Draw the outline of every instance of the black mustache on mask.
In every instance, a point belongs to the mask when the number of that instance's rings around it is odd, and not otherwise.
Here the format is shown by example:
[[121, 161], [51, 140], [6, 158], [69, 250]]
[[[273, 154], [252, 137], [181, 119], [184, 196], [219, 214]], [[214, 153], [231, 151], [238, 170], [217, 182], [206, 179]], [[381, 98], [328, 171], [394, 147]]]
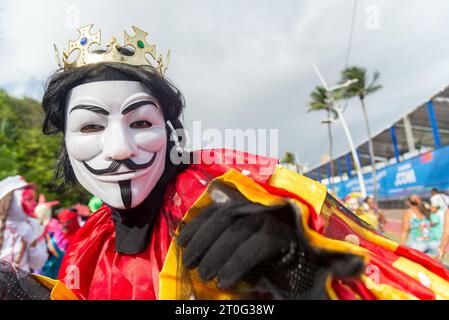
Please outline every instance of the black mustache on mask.
[[84, 161], [82, 161], [83, 164], [90, 173], [97, 175], [104, 175], [114, 173], [117, 171], [122, 164], [126, 166], [127, 168], [131, 170], [135, 170], [144, 169], [152, 165], [155, 159], [156, 155], [156, 153], [154, 153], [152, 157], [148, 162], [141, 164], [137, 164], [132, 160], [130, 158], [123, 160], [113, 160], [107, 169], [95, 169], [90, 166]]

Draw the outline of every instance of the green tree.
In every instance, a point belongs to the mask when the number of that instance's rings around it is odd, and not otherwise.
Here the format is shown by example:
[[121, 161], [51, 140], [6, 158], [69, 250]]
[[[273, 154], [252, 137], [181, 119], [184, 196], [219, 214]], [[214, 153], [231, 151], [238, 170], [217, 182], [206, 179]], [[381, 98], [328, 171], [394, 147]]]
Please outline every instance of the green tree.
[[281, 162], [287, 164], [296, 164], [296, 162], [295, 155], [292, 153], [287, 151], [284, 156]]
[[[334, 173], [333, 158], [333, 140], [331, 124], [332, 124], [332, 119], [338, 118], [337, 112], [333, 109], [331, 104], [329, 101], [327, 93], [325, 88], [321, 86], [316, 86], [314, 91], [311, 92], [310, 96], [311, 100], [308, 107], [308, 112], [317, 111], [324, 111], [327, 113], [327, 117], [326, 122], [328, 131], [329, 147], [330, 165], [331, 177]], [[337, 93], [334, 98], [338, 98], [341, 96]], [[329, 181], [331, 188], [332, 189], [331, 181]]]
[[[295, 155], [291, 152], [287, 151], [281, 161], [282, 164], [285, 164], [291, 166], [289, 167], [294, 167], [296, 172], [300, 172], [299, 166], [296, 162], [296, 158]], [[288, 168], [291, 169], [293, 168]]]
[[342, 83], [348, 80], [357, 79], [359, 80], [346, 88], [343, 92], [344, 97], [347, 98], [358, 97], [360, 101], [362, 109], [368, 137], [368, 144], [372, 171], [374, 196], [377, 197], [377, 183], [375, 159], [374, 148], [373, 149], [372, 136], [365, 101], [365, 97], [383, 88], [378, 82], [380, 75], [379, 71], [375, 71], [370, 79], [365, 68], [357, 66], [352, 66], [345, 68], [342, 72]]
[[56, 136], [45, 136], [42, 132], [41, 127], [44, 117], [43, 111], [38, 101], [28, 98], [17, 98], [9, 96], [5, 91], [0, 90], [0, 180], [13, 175], [22, 175], [27, 181], [34, 182], [37, 186], [38, 192], [45, 194], [48, 200], [60, 200], [62, 206], [69, 206], [78, 202], [87, 202], [89, 194], [80, 187], [69, 188], [67, 187], [58, 187], [58, 183], [53, 178], [53, 173], [56, 162], [57, 154], [60, 143], [60, 137]]

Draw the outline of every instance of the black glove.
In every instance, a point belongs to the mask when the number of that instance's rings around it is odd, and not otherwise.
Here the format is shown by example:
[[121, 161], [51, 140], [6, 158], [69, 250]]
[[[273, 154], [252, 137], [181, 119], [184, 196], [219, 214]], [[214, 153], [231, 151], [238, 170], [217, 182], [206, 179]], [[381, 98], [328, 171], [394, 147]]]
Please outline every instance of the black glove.
[[50, 290], [42, 284], [30, 273], [17, 268], [5, 261], [0, 260], [0, 300], [50, 300]]
[[358, 274], [363, 268], [363, 264], [359, 258], [348, 254], [326, 252], [311, 248], [304, 236], [299, 209], [288, 202], [275, 206], [265, 206], [250, 202], [236, 190], [219, 182], [215, 182], [208, 188], [213, 202], [182, 228], [177, 240], [179, 245], [184, 248], [183, 264], [190, 269], [198, 266], [199, 275], [204, 282], [217, 276], [219, 288], [228, 289], [240, 280], [252, 283], [259, 292], [270, 292], [273, 298], [308, 298], [313, 299], [326, 298], [325, 281], [329, 273], [344, 277]]

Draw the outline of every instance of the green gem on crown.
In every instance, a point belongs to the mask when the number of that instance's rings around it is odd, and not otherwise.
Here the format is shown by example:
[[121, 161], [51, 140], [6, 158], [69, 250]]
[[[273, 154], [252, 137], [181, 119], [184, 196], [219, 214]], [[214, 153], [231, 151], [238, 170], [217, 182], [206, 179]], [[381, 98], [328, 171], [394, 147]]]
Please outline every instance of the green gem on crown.
[[144, 48], [145, 46], [143, 41], [142, 40], [138, 40], [140, 41], [137, 41], [137, 46], [140, 48]]

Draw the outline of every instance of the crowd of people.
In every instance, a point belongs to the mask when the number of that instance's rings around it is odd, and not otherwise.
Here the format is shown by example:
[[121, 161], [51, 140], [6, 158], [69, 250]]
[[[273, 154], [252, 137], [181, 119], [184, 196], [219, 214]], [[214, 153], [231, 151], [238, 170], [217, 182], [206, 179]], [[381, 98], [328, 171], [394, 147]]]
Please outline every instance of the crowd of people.
[[375, 228], [377, 232], [383, 233], [386, 222], [386, 218], [384, 212], [379, 207], [373, 196], [363, 197], [362, 193], [355, 192], [351, 193], [345, 197], [344, 202], [347, 208], [357, 215], [360, 219], [366, 222]]
[[63, 258], [73, 236], [85, 222], [91, 213], [95, 212], [102, 204], [98, 198], [92, 197], [87, 206], [79, 204], [64, 208], [59, 205], [60, 201], [46, 201], [45, 196], [41, 194], [36, 204], [36, 185], [28, 182], [21, 176], [12, 176], [0, 181], [0, 260], [6, 261], [12, 265], [26, 271], [32, 272], [56, 279]]
[[403, 214], [401, 234], [400, 239], [400, 243], [423, 252], [442, 261], [448, 243], [449, 235], [449, 226], [447, 217], [449, 213], [449, 196], [437, 189], [432, 189], [429, 203], [424, 202], [419, 195], [412, 195], [405, 201], [408, 208]]
[[[405, 245], [409, 247], [423, 252], [440, 260], [444, 258], [445, 251], [449, 242], [449, 196], [435, 188], [431, 190], [431, 195], [429, 203], [425, 201], [417, 194], [410, 195], [405, 201], [406, 209], [403, 213], [401, 228], [399, 239], [400, 244]], [[379, 207], [373, 196], [363, 197], [361, 193], [354, 192], [346, 196], [343, 202], [348, 208], [360, 218], [375, 228], [379, 233], [384, 234], [384, 230], [387, 220], [383, 211]]]

